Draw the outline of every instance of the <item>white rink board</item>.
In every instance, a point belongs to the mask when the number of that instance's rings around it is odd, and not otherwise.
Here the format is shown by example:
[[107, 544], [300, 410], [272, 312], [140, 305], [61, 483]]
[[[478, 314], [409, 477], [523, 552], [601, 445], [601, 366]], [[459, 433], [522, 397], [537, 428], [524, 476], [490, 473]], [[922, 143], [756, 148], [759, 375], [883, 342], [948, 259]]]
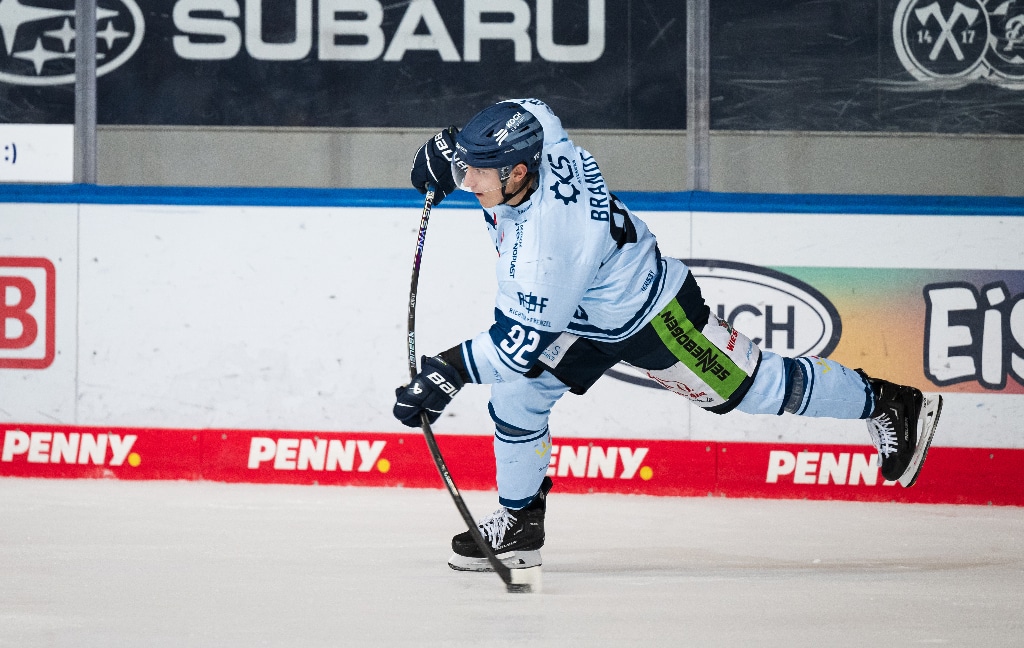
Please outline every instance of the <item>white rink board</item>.
[[[46, 370], [0, 370], [0, 418], [10, 422], [99, 426], [361, 431], [401, 431], [391, 414], [394, 387], [406, 381], [406, 307], [419, 212], [408, 208], [277, 207], [0, 203], [0, 256], [47, 257], [57, 265], [57, 358]], [[786, 266], [1024, 269], [1024, 218], [639, 212], [659, 237], [664, 255]], [[707, 414], [674, 395], [605, 378], [585, 397], [566, 396], [553, 413], [552, 428], [556, 436], [575, 437], [866, 443], [863, 422]], [[493, 309], [493, 252], [478, 210], [435, 208], [426, 241], [417, 312], [418, 352], [432, 355], [490, 326]], [[948, 395], [938, 445], [1024, 448], [1019, 422], [1024, 415], [1024, 396], [958, 393]], [[486, 387], [469, 386], [457, 397], [436, 429], [441, 434], [491, 434]]]
[[22, 124], [0, 123], [0, 183], [11, 182], [38, 182], [69, 183], [74, 180], [74, 124]]
[[78, 206], [73, 204], [0, 204], [0, 257], [46, 258], [52, 262], [56, 276], [56, 302], [55, 353], [53, 363], [44, 370], [0, 368], [0, 420], [16, 422], [74, 422], [75, 418], [78, 351], [77, 310], [78, 268]]

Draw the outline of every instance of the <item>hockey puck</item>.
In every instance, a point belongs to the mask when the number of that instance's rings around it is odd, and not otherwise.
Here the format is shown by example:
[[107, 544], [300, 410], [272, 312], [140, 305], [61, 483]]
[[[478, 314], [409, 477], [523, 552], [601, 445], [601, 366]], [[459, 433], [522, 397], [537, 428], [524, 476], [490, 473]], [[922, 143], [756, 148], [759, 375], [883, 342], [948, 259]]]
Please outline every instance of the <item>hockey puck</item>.
[[537, 593], [541, 591], [542, 581], [541, 567], [539, 565], [534, 567], [510, 570], [510, 582], [506, 583], [506, 588], [509, 593]]

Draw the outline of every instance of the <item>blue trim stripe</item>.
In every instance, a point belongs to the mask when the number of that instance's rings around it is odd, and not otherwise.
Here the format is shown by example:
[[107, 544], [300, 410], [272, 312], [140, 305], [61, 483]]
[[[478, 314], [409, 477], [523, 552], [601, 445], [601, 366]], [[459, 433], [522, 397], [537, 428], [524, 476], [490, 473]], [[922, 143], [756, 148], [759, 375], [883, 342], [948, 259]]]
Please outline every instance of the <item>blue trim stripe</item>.
[[[519, 366], [515, 364], [504, 354], [500, 352], [500, 346], [499, 351], [497, 355], [502, 364], [507, 368], [512, 371], [519, 374], [525, 374], [528, 369]], [[539, 347], [542, 349], [547, 347]]]
[[589, 336], [603, 335], [604, 339], [614, 341], [628, 337], [642, 320], [651, 314], [654, 305], [663, 292], [665, 270], [667, 263], [661, 258], [660, 251], [656, 248], [658, 270], [654, 285], [647, 299], [640, 309], [620, 328], [607, 330], [594, 326], [574, 323], [570, 321], [566, 328], [569, 331], [583, 335], [589, 334]]
[[489, 402], [488, 407], [489, 414], [496, 426], [496, 436], [499, 431], [503, 434], [512, 437], [517, 437], [532, 436], [536, 439], [548, 433], [548, 425], [541, 430], [528, 430], [515, 426], [504, 421], [497, 416], [493, 407], [493, 404]]
[[[863, 195], [817, 194], [744, 194], [697, 192], [676, 195], [681, 199], [688, 195], [686, 209], [694, 211], [719, 212], [744, 212], [852, 214], [935, 215], [961, 216], [978, 215], [1011, 215], [1024, 216], [1024, 198], [1008, 197], [928, 196]], [[635, 210], [640, 207], [630, 205]]]
[[516, 510], [520, 510], [532, 503], [537, 496], [535, 495], [527, 498], [516, 500], [507, 499], [499, 496], [499, 504], [507, 509]]
[[548, 427], [530, 436], [518, 436], [506, 434], [504, 430], [500, 427], [496, 425], [495, 436], [498, 441], [509, 444], [519, 444], [530, 443], [545, 438], [548, 434]]
[[871, 417], [875, 407], [875, 398], [873, 390], [868, 381], [864, 378], [865, 401], [865, 408], [862, 412], [861, 419], [866, 419]]
[[[791, 392], [793, 388], [794, 378], [793, 380], [794, 372], [798, 370], [798, 364], [791, 358], [782, 356], [783, 365], [784, 385], [783, 395], [779, 409], [776, 415], [781, 416], [785, 411], [786, 406], [790, 398], [792, 397]], [[757, 371], [753, 376], [757, 377]]]
[[472, 353], [472, 340], [466, 340], [462, 345], [462, 349], [464, 364], [468, 369], [470, 374], [471, 382], [478, 384], [482, 383], [479, 372]]
[[351, 207], [422, 208], [424, 199], [415, 189], [348, 189], [204, 187], [116, 186], [73, 184], [60, 185], [0, 184], [0, 202], [76, 203], [89, 204], [153, 204], [176, 205]]
[[[422, 208], [423, 196], [413, 188], [356, 188], [212, 187], [122, 186], [72, 184], [0, 184], [0, 202], [115, 204], [218, 205]], [[767, 213], [867, 214], [962, 216], [1024, 216], [1024, 198], [987, 196], [914, 196], [822, 194], [763, 194], [694, 192], [615, 192], [633, 211], [689, 211]], [[440, 208], [481, 209], [474, 197], [466, 192], [458, 191], [447, 197]]]
[[804, 358], [797, 358], [797, 362], [804, 364], [805, 384], [805, 398], [803, 406], [795, 413], [798, 415], [803, 415], [809, 407], [813, 392], [815, 379], [813, 367], [808, 359]]

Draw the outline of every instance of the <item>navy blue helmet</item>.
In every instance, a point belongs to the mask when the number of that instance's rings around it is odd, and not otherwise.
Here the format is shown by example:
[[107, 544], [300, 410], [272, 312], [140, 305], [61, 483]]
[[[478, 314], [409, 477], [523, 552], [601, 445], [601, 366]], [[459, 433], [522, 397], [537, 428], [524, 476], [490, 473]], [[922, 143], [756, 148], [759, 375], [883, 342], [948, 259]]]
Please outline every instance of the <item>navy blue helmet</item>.
[[543, 128], [538, 119], [521, 105], [510, 102], [502, 102], [484, 109], [471, 119], [456, 136], [456, 144], [453, 159], [453, 167], [469, 166], [479, 168], [510, 169], [520, 163], [524, 163], [531, 174], [539, 169], [543, 144]]

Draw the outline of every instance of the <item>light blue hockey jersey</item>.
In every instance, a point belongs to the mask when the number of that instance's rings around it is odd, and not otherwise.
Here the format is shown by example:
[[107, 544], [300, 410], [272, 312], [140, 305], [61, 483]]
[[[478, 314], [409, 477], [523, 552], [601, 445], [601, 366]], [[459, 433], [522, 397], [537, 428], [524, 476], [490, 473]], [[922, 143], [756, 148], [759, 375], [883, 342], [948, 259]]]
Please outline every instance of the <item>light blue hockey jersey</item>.
[[473, 382], [494, 383], [521, 378], [559, 335], [565, 333], [601, 341], [623, 341], [646, 324], [676, 295], [688, 270], [679, 260], [661, 258], [655, 237], [644, 223], [610, 194], [596, 161], [587, 151], [573, 144], [560, 122], [547, 105], [535, 99], [514, 100], [539, 118], [545, 132], [538, 188], [528, 200], [518, 206], [501, 205], [484, 211], [488, 229], [499, 255], [496, 266], [497, 290], [494, 325], [462, 344], [463, 360]]

